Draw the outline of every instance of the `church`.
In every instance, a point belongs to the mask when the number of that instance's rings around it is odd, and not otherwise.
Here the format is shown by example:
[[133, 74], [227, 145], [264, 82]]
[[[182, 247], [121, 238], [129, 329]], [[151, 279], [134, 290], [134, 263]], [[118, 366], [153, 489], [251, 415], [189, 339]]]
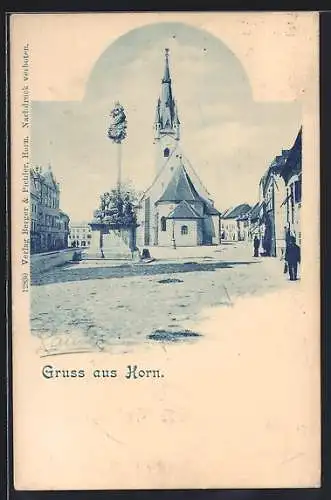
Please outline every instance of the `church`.
[[140, 202], [137, 221], [139, 225], [137, 233], [137, 246], [169, 246], [176, 247], [220, 244], [220, 213], [214, 206], [213, 200], [182, 150], [180, 143], [181, 124], [179, 117], [177, 104], [173, 94], [169, 65], [169, 50], [165, 48], [165, 64], [164, 73], [161, 84], [161, 92], [157, 102], [154, 126], [154, 143], [156, 151], [156, 174], [153, 182], [145, 192]]

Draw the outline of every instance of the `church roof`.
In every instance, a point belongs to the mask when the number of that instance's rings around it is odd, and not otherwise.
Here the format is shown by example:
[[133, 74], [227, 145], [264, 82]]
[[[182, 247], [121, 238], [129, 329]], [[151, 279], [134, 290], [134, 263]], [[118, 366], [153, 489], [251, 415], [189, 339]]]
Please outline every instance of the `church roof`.
[[186, 171], [185, 167], [182, 164], [177, 167], [167, 187], [158, 202], [181, 202], [182, 200], [189, 201], [203, 201], [198, 193], [195, 188], [189, 176]]
[[208, 215], [220, 215], [220, 212], [208, 201], [201, 198], [205, 205], [205, 213]]
[[170, 213], [167, 218], [170, 219], [195, 219], [202, 218], [187, 201], [184, 200], [178, 204]]

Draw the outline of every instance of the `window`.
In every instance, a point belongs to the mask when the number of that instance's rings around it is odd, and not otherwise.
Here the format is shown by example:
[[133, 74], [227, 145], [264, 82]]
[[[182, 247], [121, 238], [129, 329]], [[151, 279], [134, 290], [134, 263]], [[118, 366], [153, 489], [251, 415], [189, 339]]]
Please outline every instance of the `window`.
[[184, 226], [181, 226], [181, 235], [187, 235], [188, 233], [188, 227], [186, 225], [182, 225]]
[[169, 148], [165, 148], [164, 151], [164, 157], [169, 157], [170, 152]]
[[160, 221], [161, 223], [161, 231], [166, 231], [166, 217], [162, 216]]

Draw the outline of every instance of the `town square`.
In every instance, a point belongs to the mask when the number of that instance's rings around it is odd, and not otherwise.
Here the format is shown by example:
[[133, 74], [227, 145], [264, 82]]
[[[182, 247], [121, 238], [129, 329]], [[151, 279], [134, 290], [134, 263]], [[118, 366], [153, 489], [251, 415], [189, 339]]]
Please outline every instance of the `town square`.
[[[249, 204], [244, 197], [240, 203], [221, 208], [214, 197], [219, 188], [203, 182], [204, 172], [189, 157], [181, 141], [185, 128], [185, 116], [176, 97], [176, 79], [171, 75], [171, 50], [165, 46], [159, 54], [163, 67], [162, 74], [158, 75], [159, 91], [155, 98], [155, 115], [151, 125], [153, 132], [154, 172], [143, 190], [137, 188], [134, 179], [127, 180], [125, 153], [130, 140], [130, 117], [123, 103], [116, 99], [108, 115], [104, 139], [113, 155], [112, 186], [105, 178], [102, 182], [104, 187], [89, 219], [78, 221], [61, 209], [61, 186], [56, 178], [56, 167], [36, 165], [30, 170], [31, 246], [31, 332], [42, 340], [45, 351], [50, 354], [55, 350], [68, 349], [103, 350], [149, 342], [198, 342], [203, 335], [196, 323], [205, 310], [211, 307], [232, 307], [239, 297], [261, 295], [289, 285], [288, 280], [300, 284], [302, 132], [301, 124], [286, 147], [280, 142], [277, 155], [270, 158], [255, 185], [255, 199]], [[233, 177], [233, 190], [241, 184]]]
[[[189, 12], [100, 13], [14, 14], [18, 58], [12, 58], [13, 79], [12, 188], [12, 326], [15, 489], [33, 491], [154, 490], [317, 487], [320, 475], [320, 382], [319, 211], [318, 16], [307, 13]], [[28, 121], [21, 118], [28, 98]]]
[[[267, 293], [277, 292], [289, 286], [287, 278], [283, 273], [283, 263], [279, 259], [253, 258], [252, 247], [244, 242], [229, 242], [219, 246], [180, 250], [175, 259], [163, 250], [159, 251], [159, 258], [149, 264], [114, 261], [82, 261], [77, 264], [70, 263], [44, 273], [32, 283], [31, 296], [31, 332], [42, 340], [42, 353], [50, 355], [55, 352], [88, 350], [105, 351], [127, 351], [145, 343], [201, 342], [205, 333], [199, 329], [198, 322], [210, 307], [232, 309], [234, 321], [237, 312], [233, 307], [238, 298], [262, 297]], [[295, 296], [298, 290], [299, 280], [288, 290]], [[229, 325], [220, 325], [221, 329], [229, 329]], [[253, 321], [247, 317], [247, 322]]]

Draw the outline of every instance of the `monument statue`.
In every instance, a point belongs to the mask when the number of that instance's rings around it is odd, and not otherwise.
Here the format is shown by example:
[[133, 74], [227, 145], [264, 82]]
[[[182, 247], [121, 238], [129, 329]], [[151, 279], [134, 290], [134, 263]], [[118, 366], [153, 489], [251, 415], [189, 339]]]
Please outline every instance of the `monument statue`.
[[119, 144], [126, 138], [127, 132], [127, 124], [126, 115], [123, 106], [117, 101], [114, 108], [110, 113], [110, 119], [111, 117], [110, 124], [108, 130], [108, 137], [116, 143]]
[[136, 223], [136, 216], [133, 203], [129, 193], [123, 193], [115, 189], [109, 191], [100, 196], [100, 208], [94, 211], [94, 217], [98, 222], [103, 223], [118, 225], [125, 227]]
[[106, 136], [115, 143], [118, 155], [117, 160], [118, 174], [117, 183], [117, 187], [103, 193], [100, 197], [99, 208], [93, 212], [93, 220], [90, 224], [92, 231], [92, 236], [90, 248], [90, 254], [102, 258], [121, 258], [132, 259], [137, 250], [136, 245], [136, 234], [137, 220], [135, 212], [134, 201], [128, 190], [124, 188], [121, 181], [122, 143], [125, 139], [127, 134], [127, 121], [125, 112], [123, 106], [117, 101], [113, 109], [110, 113], [110, 121]]

